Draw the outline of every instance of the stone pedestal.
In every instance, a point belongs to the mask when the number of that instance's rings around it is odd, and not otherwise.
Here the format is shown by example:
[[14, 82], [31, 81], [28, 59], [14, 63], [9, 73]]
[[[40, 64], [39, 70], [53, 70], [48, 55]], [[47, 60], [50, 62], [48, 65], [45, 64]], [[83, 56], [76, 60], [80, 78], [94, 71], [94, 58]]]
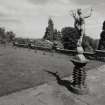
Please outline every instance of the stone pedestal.
[[72, 82], [70, 86], [71, 91], [78, 94], [85, 94], [89, 91], [88, 90], [86, 82], [86, 76], [85, 65], [86, 65], [88, 61], [83, 54], [83, 50], [80, 46], [80, 48], [77, 48], [77, 52], [78, 54], [70, 61], [72, 61], [74, 65], [73, 74], [73, 78]]

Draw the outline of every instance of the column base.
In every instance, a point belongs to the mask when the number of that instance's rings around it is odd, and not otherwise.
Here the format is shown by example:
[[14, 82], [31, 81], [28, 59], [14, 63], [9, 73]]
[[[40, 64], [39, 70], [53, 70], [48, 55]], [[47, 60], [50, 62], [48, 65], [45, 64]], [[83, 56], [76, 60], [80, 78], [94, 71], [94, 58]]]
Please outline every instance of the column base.
[[81, 86], [70, 84], [70, 91], [79, 95], [83, 95], [88, 94], [89, 90], [90, 89], [86, 87], [88, 86]]

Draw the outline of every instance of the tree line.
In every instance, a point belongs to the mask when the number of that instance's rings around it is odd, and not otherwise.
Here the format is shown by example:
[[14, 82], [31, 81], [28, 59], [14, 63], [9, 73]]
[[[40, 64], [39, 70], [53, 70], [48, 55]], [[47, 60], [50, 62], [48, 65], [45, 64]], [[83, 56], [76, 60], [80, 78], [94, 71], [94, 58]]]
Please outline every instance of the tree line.
[[8, 42], [9, 43], [13, 41], [16, 35], [15, 34], [13, 31], [6, 31], [6, 29], [2, 27], [0, 27], [0, 43], [4, 43]]
[[[43, 39], [51, 41], [60, 41], [64, 47], [64, 49], [66, 49], [75, 50], [77, 45], [77, 42], [79, 38], [79, 35], [77, 31], [74, 27], [64, 27], [60, 30], [62, 31], [58, 31], [57, 29], [54, 29], [54, 24], [52, 19], [50, 18], [48, 21], [48, 27], [46, 29]], [[85, 35], [84, 34], [82, 45], [84, 49], [84, 50], [88, 52], [96, 50], [98, 46], [99, 41], [98, 39], [94, 39], [89, 36]]]
[[[75, 50], [77, 45], [77, 40], [78, 42], [79, 37], [78, 33], [76, 29], [72, 27], [64, 27], [64, 29], [63, 27], [61, 31], [62, 35], [62, 44], [63, 44], [65, 49], [68, 49]], [[91, 52], [97, 49], [99, 41], [99, 39], [94, 39], [89, 36], [85, 35], [84, 34], [82, 45], [83, 49], [88, 52]]]

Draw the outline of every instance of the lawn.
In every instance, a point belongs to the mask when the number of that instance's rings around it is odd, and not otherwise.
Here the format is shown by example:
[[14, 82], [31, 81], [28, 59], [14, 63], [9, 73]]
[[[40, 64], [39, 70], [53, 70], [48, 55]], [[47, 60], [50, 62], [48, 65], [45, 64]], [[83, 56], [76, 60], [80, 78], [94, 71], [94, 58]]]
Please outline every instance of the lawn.
[[[51, 82], [49, 81], [55, 80], [55, 78], [47, 73], [46, 70], [54, 72], [58, 71], [58, 72], [61, 77], [68, 76], [72, 74], [73, 66], [72, 62], [70, 61], [70, 57], [65, 55], [59, 54], [54, 54], [54, 56], [51, 55], [53, 54], [48, 53], [44, 55], [42, 51], [37, 51], [39, 52], [35, 53], [34, 50], [30, 50], [23, 48], [17, 48], [15, 49], [9, 46], [8, 46], [5, 48], [1, 46], [0, 47], [0, 96], [9, 94], [10, 93], [22, 90], [23, 89], [34, 87], [38, 85], [42, 84], [46, 82]], [[86, 69], [89, 70], [93, 68], [96, 68], [104, 64], [103, 62], [95, 61], [91, 61], [87, 64]]]

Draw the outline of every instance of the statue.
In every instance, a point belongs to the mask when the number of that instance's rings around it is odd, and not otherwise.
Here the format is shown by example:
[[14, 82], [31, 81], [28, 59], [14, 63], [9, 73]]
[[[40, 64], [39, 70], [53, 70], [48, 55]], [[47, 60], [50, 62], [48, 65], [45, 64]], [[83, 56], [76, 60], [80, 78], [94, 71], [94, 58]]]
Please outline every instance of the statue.
[[99, 45], [98, 46], [98, 50], [105, 50], [105, 20], [103, 23], [102, 31], [100, 35]]
[[73, 79], [71, 84], [70, 87], [71, 91], [78, 94], [87, 94], [88, 92], [88, 90], [86, 82], [86, 73], [85, 66], [88, 62], [88, 61], [85, 57], [83, 53], [84, 53], [84, 51], [82, 47], [82, 41], [83, 37], [85, 34], [85, 18], [87, 18], [91, 16], [92, 10], [92, 8], [90, 14], [87, 16], [83, 16], [82, 11], [81, 9], [77, 9], [77, 10], [76, 12], [72, 11], [71, 12], [73, 17], [75, 21], [74, 22], [74, 26], [78, 32], [78, 33], [80, 37], [78, 40], [77, 45], [77, 54], [70, 60], [73, 62], [74, 66], [72, 79]]
[[80, 41], [79, 39], [77, 45], [81, 46], [83, 37], [84, 34], [85, 36], [85, 19], [90, 17], [92, 14], [93, 9], [91, 7], [91, 11], [89, 15], [85, 16], [84, 15], [83, 16], [82, 9], [78, 9], [75, 11], [71, 10], [71, 14], [74, 19], [74, 26], [77, 30], [80, 36]]

